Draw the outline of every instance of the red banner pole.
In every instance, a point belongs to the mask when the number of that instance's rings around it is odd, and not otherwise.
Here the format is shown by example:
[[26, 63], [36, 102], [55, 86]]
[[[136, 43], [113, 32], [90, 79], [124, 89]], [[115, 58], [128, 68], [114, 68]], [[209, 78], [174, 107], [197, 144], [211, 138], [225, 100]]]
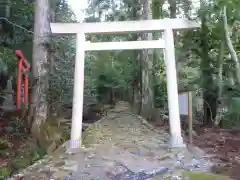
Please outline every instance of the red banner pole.
[[28, 104], [28, 74], [27, 73], [29, 72], [26, 72], [24, 76], [24, 103], [26, 107]]
[[19, 58], [18, 61], [18, 70], [17, 79], [17, 83], [16, 98], [16, 108], [19, 109], [21, 108], [21, 94], [22, 78], [22, 58]]

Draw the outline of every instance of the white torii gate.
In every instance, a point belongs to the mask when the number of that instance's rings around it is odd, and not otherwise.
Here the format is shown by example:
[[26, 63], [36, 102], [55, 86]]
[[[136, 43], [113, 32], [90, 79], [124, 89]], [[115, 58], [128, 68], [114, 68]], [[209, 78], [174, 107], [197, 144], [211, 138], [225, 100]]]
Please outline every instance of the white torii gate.
[[[184, 146], [183, 139], [181, 135], [181, 128], [179, 111], [178, 94], [177, 79], [175, 59], [174, 41], [173, 30], [197, 28], [200, 25], [195, 22], [184, 19], [162, 19], [160, 20], [128, 21], [114, 22], [80, 23], [51, 23], [51, 27], [52, 33], [61, 34], [76, 34], [77, 37], [76, 48], [74, 83], [73, 101], [72, 122], [71, 133], [70, 148], [79, 148], [81, 145], [83, 103], [84, 77], [84, 65], [85, 51], [104, 50], [150, 49], [165, 49], [165, 59], [167, 79], [168, 98], [169, 116], [171, 140], [169, 144], [173, 147], [180, 147]], [[116, 42], [98, 42], [96, 43], [86, 42], [85, 36], [88, 34], [120, 34], [132, 32], [153, 32], [156, 31], [164, 31], [164, 40], [138, 41]]]

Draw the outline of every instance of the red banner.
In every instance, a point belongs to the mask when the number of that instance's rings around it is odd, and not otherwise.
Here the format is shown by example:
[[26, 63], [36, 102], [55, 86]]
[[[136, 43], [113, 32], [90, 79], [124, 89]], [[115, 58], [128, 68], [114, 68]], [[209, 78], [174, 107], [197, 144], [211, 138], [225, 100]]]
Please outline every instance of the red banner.
[[22, 79], [24, 75], [24, 105], [27, 106], [28, 104], [28, 74], [30, 67], [30, 65], [26, 59], [23, 54], [20, 50], [16, 50], [16, 52], [15, 52], [18, 59], [18, 65], [17, 82], [16, 99], [16, 108], [19, 109], [21, 108], [21, 97]]

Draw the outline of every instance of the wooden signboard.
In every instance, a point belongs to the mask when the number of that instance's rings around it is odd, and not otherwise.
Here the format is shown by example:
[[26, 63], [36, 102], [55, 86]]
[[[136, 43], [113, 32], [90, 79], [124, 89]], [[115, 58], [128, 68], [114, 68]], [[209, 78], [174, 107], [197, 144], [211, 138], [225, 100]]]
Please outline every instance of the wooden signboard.
[[191, 144], [192, 142], [192, 133], [193, 127], [192, 123], [193, 125], [192, 118], [192, 92], [181, 92], [183, 93], [179, 93], [178, 97], [179, 103], [179, 111], [180, 115], [187, 115], [188, 117], [189, 135], [189, 140]]

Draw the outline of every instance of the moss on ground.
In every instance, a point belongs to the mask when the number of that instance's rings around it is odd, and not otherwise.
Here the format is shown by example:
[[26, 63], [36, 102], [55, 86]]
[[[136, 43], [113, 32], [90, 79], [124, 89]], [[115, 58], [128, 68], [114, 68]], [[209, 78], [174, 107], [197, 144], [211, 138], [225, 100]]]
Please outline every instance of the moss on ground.
[[[203, 172], [186, 172], [186, 171], [182, 173], [181, 180], [233, 180], [229, 177], [215, 174]], [[171, 180], [171, 177], [167, 177], [165, 178], [163, 179], [165, 180]]]
[[187, 176], [188, 180], [231, 180], [231, 178], [224, 176], [213, 174], [208, 173], [196, 172], [183, 172], [182, 179], [184, 180], [185, 177], [185, 180]]
[[103, 134], [102, 129], [100, 125], [100, 124], [95, 123], [97, 124], [91, 124], [83, 133], [83, 137], [82, 135], [83, 140], [81, 141], [83, 141], [83, 145], [86, 147], [91, 147], [93, 145], [101, 143], [102, 137], [103, 139]]

